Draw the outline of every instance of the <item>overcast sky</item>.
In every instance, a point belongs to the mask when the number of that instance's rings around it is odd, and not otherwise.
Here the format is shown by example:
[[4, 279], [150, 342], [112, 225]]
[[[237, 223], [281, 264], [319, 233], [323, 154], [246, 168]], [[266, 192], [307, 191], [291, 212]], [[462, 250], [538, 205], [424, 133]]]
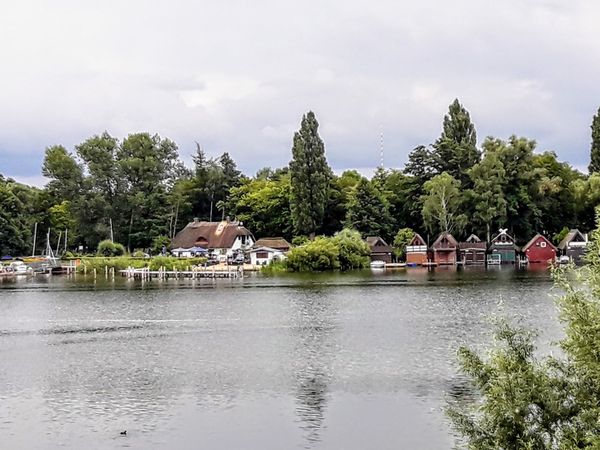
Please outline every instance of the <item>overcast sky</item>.
[[89, 136], [105, 131], [121, 139], [131, 132], [147, 131], [174, 139], [185, 162], [189, 162], [197, 140], [211, 156], [228, 151], [245, 173], [252, 174], [261, 167], [286, 165], [290, 158], [292, 137], [304, 112], [315, 110], [330, 164], [338, 172], [347, 168], [370, 169], [379, 163], [380, 129], [384, 131], [385, 165], [402, 168], [412, 147], [433, 142], [440, 134], [443, 116], [456, 96], [470, 112], [480, 140], [489, 135], [504, 138], [514, 134], [536, 139], [540, 150], [555, 150], [560, 158], [582, 169], [588, 165], [591, 121], [600, 104], [600, 2], [547, 0], [379, 1], [288, 1], [278, 0], [164, 1], [2, 0], [0, 16], [0, 173], [39, 185], [44, 147], [63, 143], [69, 150]]

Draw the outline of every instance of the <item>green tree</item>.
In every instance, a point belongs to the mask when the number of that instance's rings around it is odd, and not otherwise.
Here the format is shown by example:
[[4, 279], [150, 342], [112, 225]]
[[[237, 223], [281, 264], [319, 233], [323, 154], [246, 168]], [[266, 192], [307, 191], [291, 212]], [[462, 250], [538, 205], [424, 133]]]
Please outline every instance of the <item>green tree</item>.
[[[167, 194], [169, 189], [172, 188], [181, 172], [178, 158], [177, 147], [171, 140], [147, 133], [130, 134], [122, 143], [117, 152], [116, 156], [120, 174], [126, 187], [126, 207], [123, 215], [128, 222], [125, 236], [128, 248], [146, 248], [150, 246], [154, 237], [167, 234], [171, 215]], [[120, 235], [118, 239], [124, 238]]]
[[106, 132], [101, 135], [96, 135], [84, 141], [76, 147], [76, 151], [79, 158], [83, 161], [88, 172], [92, 190], [99, 192], [104, 196], [109, 204], [116, 199], [119, 189], [120, 177], [118, 177], [117, 171], [116, 154], [119, 147], [119, 141]]
[[348, 210], [345, 224], [347, 228], [351, 228], [359, 231], [364, 237], [369, 236], [380, 236], [386, 240], [391, 238], [393, 223], [388, 204], [381, 192], [373, 186], [371, 182], [363, 177], [358, 183], [350, 197], [348, 204]]
[[242, 221], [246, 227], [251, 230], [256, 237], [265, 237], [282, 236], [288, 239], [292, 239], [292, 225], [290, 203], [290, 178], [288, 174], [276, 180], [255, 179], [243, 181], [241, 186], [232, 188], [229, 199], [228, 209], [233, 213], [237, 220]]
[[560, 320], [564, 326], [565, 336], [560, 343], [560, 357], [537, 358], [532, 333], [524, 329], [510, 326], [505, 322], [501, 323], [495, 333], [496, 343], [488, 358], [483, 358], [468, 348], [459, 349], [459, 359], [462, 371], [468, 375], [481, 395], [481, 400], [473, 403], [449, 405], [448, 413], [456, 429], [465, 439], [466, 448], [477, 450], [512, 449], [600, 449], [600, 377], [600, 294], [600, 219], [588, 251], [588, 266], [578, 270], [568, 268], [555, 270], [555, 284], [564, 294], [558, 301]]
[[505, 171], [504, 197], [507, 203], [507, 215], [506, 222], [511, 233], [522, 241], [527, 241], [539, 229], [543, 229], [541, 218], [541, 212], [535, 199], [539, 194], [539, 187], [538, 183], [540, 176], [534, 165], [534, 150], [536, 146], [536, 141], [511, 136], [507, 142], [489, 137], [484, 144], [486, 153], [496, 153]]
[[574, 199], [576, 222], [581, 230], [589, 230], [593, 228], [594, 220], [594, 213], [597, 206], [600, 205], [600, 173], [596, 172], [590, 175], [587, 179], [574, 179], [569, 187]]
[[76, 198], [80, 192], [83, 181], [83, 172], [81, 167], [72, 155], [62, 146], [59, 145], [46, 148], [42, 169], [42, 174], [50, 179], [45, 188], [58, 200], [72, 200]]
[[48, 210], [50, 218], [50, 224], [52, 229], [61, 231], [63, 239], [67, 239], [71, 242], [74, 240], [73, 231], [76, 224], [76, 221], [71, 212], [71, 205], [69, 201], [62, 201], [62, 202], [53, 206]]
[[403, 228], [399, 230], [394, 238], [393, 245], [393, 250], [395, 257], [399, 260], [404, 260], [406, 253], [406, 246], [410, 243], [416, 233], [410, 228]]
[[591, 136], [592, 138], [590, 156], [590, 163], [588, 169], [590, 174], [600, 172], [600, 107], [597, 113], [593, 118], [591, 126]]
[[443, 124], [443, 130], [441, 135], [432, 147], [434, 147], [433, 156], [438, 173], [446, 172], [463, 183], [469, 184], [470, 180], [467, 174], [468, 169], [469, 169], [479, 162], [481, 155], [477, 148], [477, 141], [475, 128], [471, 120], [468, 112], [456, 98], [453, 103], [449, 106], [449, 113], [444, 117]]
[[120, 173], [117, 161], [117, 153], [120, 145], [119, 140], [105, 132], [100, 135], [92, 136], [75, 147], [77, 155], [82, 162], [87, 175], [82, 185], [82, 191], [79, 197], [73, 201], [70, 207], [78, 229], [78, 241], [88, 248], [95, 248], [100, 240], [110, 237], [112, 223], [113, 233], [122, 238], [126, 235], [127, 219], [127, 209], [126, 186]]
[[313, 112], [309, 111], [302, 119], [300, 130], [294, 134], [292, 153], [292, 160], [289, 165], [291, 177], [291, 207], [293, 226], [296, 234], [313, 235], [322, 227], [330, 182], [332, 174], [326, 160], [324, 145], [318, 133], [318, 123]]
[[404, 171], [405, 173], [418, 179], [422, 184], [434, 177], [438, 173], [437, 171], [436, 156], [433, 150], [425, 146], [418, 146], [409, 154], [408, 161], [405, 166]]
[[577, 214], [575, 196], [571, 187], [575, 179], [583, 179], [583, 175], [566, 163], [558, 161], [557, 156], [554, 152], [547, 151], [533, 156], [533, 171], [537, 188], [532, 197], [539, 212], [539, 221], [544, 232], [549, 235], [559, 232], [564, 226], [573, 227], [579, 226], [576, 219]]
[[349, 180], [343, 180], [343, 177], [339, 177], [332, 175], [328, 192], [326, 207], [326, 212], [322, 226], [320, 231], [325, 235], [331, 236], [342, 230], [347, 214], [348, 205], [351, 189], [344, 185], [344, 182]]
[[474, 212], [473, 217], [477, 223], [483, 226], [486, 232], [486, 236], [487, 242], [490, 242], [490, 238], [492, 226], [500, 226], [506, 221], [506, 201], [504, 197], [505, 183], [506, 174], [502, 163], [494, 151], [485, 152], [485, 142], [484, 144], [484, 156], [481, 162], [472, 167], [468, 173], [472, 181], [473, 186], [469, 196], [471, 201], [474, 206]]
[[35, 212], [32, 207], [34, 190], [10, 180], [5, 180], [0, 174], [0, 256], [5, 255], [21, 255], [30, 254], [31, 250], [31, 231], [33, 227], [33, 215]]
[[446, 172], [444, 172], [425, 183], [424, 190], [422, 215], [426, 226], [432, 233], [437, 232], [447, 232], [462, 231], [466, 223], [466, 216], [461, 212], [462, 200], [460, 192], [460, 182]]

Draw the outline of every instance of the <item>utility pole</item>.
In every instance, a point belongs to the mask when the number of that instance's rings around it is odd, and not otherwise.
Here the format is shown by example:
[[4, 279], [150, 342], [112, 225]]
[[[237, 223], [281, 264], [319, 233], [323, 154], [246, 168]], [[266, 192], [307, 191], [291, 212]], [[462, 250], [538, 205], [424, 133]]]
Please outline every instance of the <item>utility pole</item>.
[[110, 228], [110, 238], [111, 242], [114, 242], [113, 229], [112, 218], [109, 218]]

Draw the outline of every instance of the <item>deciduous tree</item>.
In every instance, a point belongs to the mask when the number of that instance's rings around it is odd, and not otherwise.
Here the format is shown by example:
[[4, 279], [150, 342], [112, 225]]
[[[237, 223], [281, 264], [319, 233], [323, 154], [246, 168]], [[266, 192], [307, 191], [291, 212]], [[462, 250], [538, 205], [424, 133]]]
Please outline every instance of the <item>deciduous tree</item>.
[[467, 217], [461, 212], [462, 198], [460, 191], [460, 182], [446, 172], [444, 172], [425, 183], [424, 190], [422, 215], [426, 226], [432, 232], [448, 232], [461, 231], [466, 223]]

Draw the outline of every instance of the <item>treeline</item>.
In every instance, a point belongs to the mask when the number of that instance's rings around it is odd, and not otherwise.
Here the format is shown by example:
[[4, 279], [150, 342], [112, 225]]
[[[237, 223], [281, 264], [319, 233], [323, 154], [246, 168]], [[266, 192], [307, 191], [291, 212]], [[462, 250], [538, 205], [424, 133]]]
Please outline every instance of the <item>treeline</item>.
[[[100, 241], [111, 238], [130, 249], [161, 249], [193, 216], [203, 220], [219, 220], [229, 217], [242, 221], [257, 237], [283, 236], [290, 240], [301, 236], [332, 235], [344, 228], [357, 229], [363, 236], [378, 235], [392, 243], [399, 230], [409, 228], [433, 239], [440, 231], [450, 231], [460, 238], [475, 232], [484, 239], [501, 227], [506, 228], [522, 243], [539, 231], [554, 239], [564, 228], [577, 227], [584, 231], [594, 228], [594, 207], [600, 203], [600, 112], [593, 118], [590, 175], [581, 173], [549, 151], [537, 154], [535, 140], [513, 136], [505, 140], [489, 137], [478, 146], [475, 127], [467, 110], [455, 99], [443, 121], [442, 133], [434, 142], [413, 149], [403, 170], [378, 168], [371, 180], [352, 170], [336, 176], [328, 165], [316, 118], [312, 111], [306, 114], [293, 138], [290, 166], [274, 169], [266, 167], [249, 177], [242, 174], [228, 153], [210, 159], [197, 143], [191, 167], [186, 167], [179, 158], [177, 145], [169, 139], [147, 133], [131, 134], [122, 141], [106, 133], [89, 138], [70, 151], [59, 145], [46, 148], [42, 172], [50, 180], [43, 189], [32, 188], [0, 177], [0, 254], [31, 254], [34, 223], [38, 224], [38, 253], [45, 248], [47, 230], [54, 249], [60, 232], [63, 240], [59, 248], [94, 250]], [[68, 242], [63, 241], [67, 229]]]

